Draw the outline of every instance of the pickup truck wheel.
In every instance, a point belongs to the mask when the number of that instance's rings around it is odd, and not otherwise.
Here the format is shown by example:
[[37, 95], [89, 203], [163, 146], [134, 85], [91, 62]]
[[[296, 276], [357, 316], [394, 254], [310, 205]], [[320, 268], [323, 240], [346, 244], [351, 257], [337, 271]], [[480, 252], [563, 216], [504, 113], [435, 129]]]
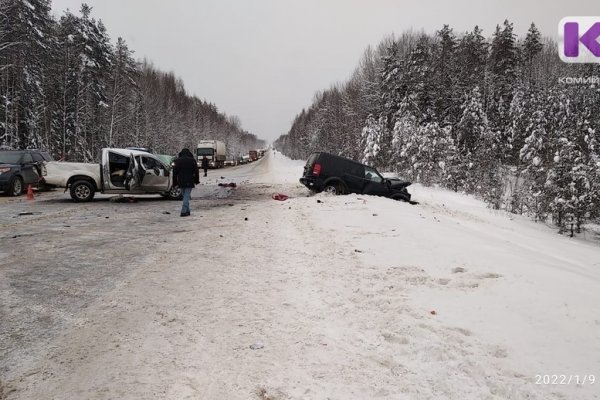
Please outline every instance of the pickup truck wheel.
[[76, 202], [85, 202], [90, 201], [94, 198], [95, 192], [94, 185], [90, 182], [86, 180], [80, 180], [71, 184], [70, 191], [71, 198]]
[[167, 194], [167, 197], [171, 200], [181, 200], [183, 197], [183, 193], [180, 187], [176, 186], [174, 187], [172, 187]]
[[24, 189], [23, 180], [20, 176], [16, 176], [12, 179], [8, 193], [11, 196], [18, 196], [22, 194]]

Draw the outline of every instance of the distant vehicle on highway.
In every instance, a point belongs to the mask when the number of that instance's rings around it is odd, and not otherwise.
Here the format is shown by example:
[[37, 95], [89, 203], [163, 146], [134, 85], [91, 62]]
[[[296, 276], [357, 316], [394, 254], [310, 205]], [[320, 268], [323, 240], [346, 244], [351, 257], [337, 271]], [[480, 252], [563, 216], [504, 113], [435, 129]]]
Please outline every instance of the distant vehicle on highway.
[[0, 191], [6, 193], [11, 196], [17, 196], [22, 194], [26, 189], [28, 185], [37, 186], [41, 175], [42, 165], [43, 161], [53, 161], [53, 159], [47, 152], [38, 150], [0, 150]]
[[248, 154], [251, 162], [258, 160], [258, 152], [255, 150], [250, 150]]
[[47, 186], [62, 187], [69, 190], [72, 199], [77, 202], [84, 202], [92, 200], [96, 192], [111, 194], [159, 194], [171, 199], [182, 199], [182, 190], [174, 184], [173, 173], [170, 165], [164, 162], [156, 155], [144, 151], [125, 149], [107, 148], [102, 150], [100, 163], [44, 162], [42, 166], [42, 177]]
[[204, 156], [208, 158], [210, 168], [221, 168], [225, 165], [226, 155], [226, 148], [225, 143], [217, 140], [204, 140], [200, 141], [197, 147], [197, 158], [198, 166], [201, 167], [201, 162]]

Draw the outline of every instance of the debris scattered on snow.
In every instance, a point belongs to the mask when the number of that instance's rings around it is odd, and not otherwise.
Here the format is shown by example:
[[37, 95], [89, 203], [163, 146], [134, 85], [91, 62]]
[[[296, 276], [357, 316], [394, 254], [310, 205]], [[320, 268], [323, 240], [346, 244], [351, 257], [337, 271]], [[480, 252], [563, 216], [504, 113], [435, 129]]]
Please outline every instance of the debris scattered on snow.
[[264, 344], [258, 342], [248, 346], [251, 348], [249, 349], [255, 350], [262, 349], [264, 348]]
[[26, 216], [37, 215], [41, 214], [41, 212], [21, 212], [16, 215], [18, 216]]
[[278, 193], [273, 193], [272, 196], [273, 199], [279, 201], [286, 201], [290, 197], [284, 194]]
[[109, 200], [109, 201], [119, 203], [133, 203], [137, 202], [137, 199], [133, 197], [129, 196], [118, 195], [120, 196], [111, 197]]

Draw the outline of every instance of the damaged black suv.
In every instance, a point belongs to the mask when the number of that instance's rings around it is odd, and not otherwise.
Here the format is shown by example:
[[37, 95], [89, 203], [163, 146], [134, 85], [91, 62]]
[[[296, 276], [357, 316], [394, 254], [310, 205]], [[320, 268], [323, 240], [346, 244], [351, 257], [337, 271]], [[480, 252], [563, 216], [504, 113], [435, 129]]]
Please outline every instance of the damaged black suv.
[[417, 204], [411, 200], [411, 196], [406, 188], [412, 183], [393, 178], [384, 178], [375, 168], [338, 156], [322, 152], [317, 152], [310, 155], [304, 169], [300, 182], [313, 192], [328, 192], [334, 194], [344, 194], [351, 193], [381, 196]]
[[47, 152], [38, 150], [0, 150], [0, 192], [4, 192], [11, 196], [19, 196], [26, 190], [29, 185], [38, 186], [41, 175], [41, 166], [44, 161], [53, 161], [53, 159]]

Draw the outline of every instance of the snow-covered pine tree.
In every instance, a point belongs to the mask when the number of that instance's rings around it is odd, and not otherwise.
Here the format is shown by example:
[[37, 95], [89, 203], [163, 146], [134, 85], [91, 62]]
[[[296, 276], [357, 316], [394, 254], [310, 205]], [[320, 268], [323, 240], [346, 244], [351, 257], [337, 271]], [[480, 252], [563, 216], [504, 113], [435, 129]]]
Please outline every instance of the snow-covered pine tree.
[[80, 56], [83, 46], [78, 16], [66, 11], [57, 25], [57, 50], [60, 63], [55, 78], [55, 88], [56, 92], [54, 97], [52, 134], [54, 147], [53, 151], [60, 159], [69, 161], [77, 159], [76, 132], [79, 86], [78, 75], [80, 68]]
[[[462, 96], [469, 95], [475, 86], [483, 88], [485, 76], [485, 69], [488, 56], [488, 45], [485, 38], [482, 35], [482, 30], [476, 25], [472, 32], [467, 32], [460, 40], [456, 52], [456, 76], [458, 92], [457, 95], [457, 101], [461, 101]], [[459, 107], [456, 111], [455, 119], [459, 121], [462, 115], [462, 111]]]
[[90, 17], [91, 8], [84, 3], [81, 8], [80, 28], [83, 46], [80, 56], [81, 67], [79, 72], [81, 84], [79, 88], [81, 99], [77, 128], [85, 147], [82, 152], [86, 160], [93, 160], [102, 145], [102, 138], [107, 128], [108, 102], [107, 98], [108, 82], [110, 74], [112, 50], [106, 30], [101, 21], [96, 21]]
[[[139, 73], [139, 66], [133, 57], [133, 53], [128, 47], [123, 39], [119, 36], [114, 53], [114, 58], [112, 62], [112, 70], [109, 83], [110, 85], [108, 99], [110, 110], [110, 120], [106, 142], [108, 146], [121, 145], [130, 145], [133, 140], [131, 133], [131, 117], [133, 114], [134, 94], [137, 89], [137, 77]], [[168, 103], [165, 111], [171, 116], [170, 121], [175, 122], [177, 121], [173, 112], [176, 104]], [[175, 95], [177, 90], [175, 82], [173, 82], [171, 92]], [[164, 132], [178, 131], [166, 128]], [[166, 99], [174, 99], [174, 97], [170, 97]]]
[[401, 50], [400, 42], [395, 40], [389, 40], [382, 49], [380, 79], [380, 88], [382, 103], [382, 107], [381, 114], [387, 116], [390, 121], [398, 109], [406, 93], [406, 83], [404, 78], [406, 71], [404, 55]]
[[482, 97], [478, 87], [475, 87], [470, 94], [465, 100], [462, 107], [463, 111], [462, 116], [455, 129], [456, 145], [458, 153], [458, 157], [450, 167], [454, 177], [452, 185], [456, 190], [463, 189], [469, 192], [475, 192], [479, 183], [478, 180], [479, 176], [478, 171], [479, 166], [476, 157], [476, 153], [481, 143], [483, 137], [489, 135], [489, 124], [484, 110]]
[[507, 142], [506, 132], [509, 124], [508, 117], [508, 108], [512, 100], [513, 88], [516, 81], [518, 62], [518, 55], [516, 43], [516, 38], [513, 32], [513, 24], [505, 20], [502, 28], [498, 25], [492, 39], [487, 67], [486, 87], [488, 88], [486, 107], [491, 129], [501, 133], [503, 141]]
[[433, 95], [434, 112], [437, 117], [437, 121], [443, 126], [453, 126], [457, 121], [458, 110], [460, 110], [460, 100], [461, 96], [457, 86], [457, 68], [456, 59], [457, 41], [453, 31], [447, 24], [442, 29], [436, 32], [437, 42], [435, 46], [436, 50], [433, 55], [432, 59], [433, 67], [432, 81], [435, 88]]
[[489, 206], [495, 209], [499, 209], [502, 207], [504, 192], [504, 172], [501, 161], [502, 146], [499, 132], [495, 132], [489, 129], [485, 129], [485, 123], [481, 124], [481, 135], [475, 154], [475, 160], [476, 168], [474, 174], [477, 178], [477, 183], [475, 184], [476, 192], [479, 193]]
[[577, 221], [581, 221], [585, 218], [590, 186], [586, 161], [574, 141], [566, 135], [562, 135], [558, 140], [553, 162], [548, 168], [546, 185], [552, 192], [552, 196], [549, 200], [549, 206], [554, 222], [559, 228], [559, 232], [563, 232], [569, 228], [569, 224], [577, 225]]
[[546, 187], [547, 175], [548, 173], [547, 168], [554, 156], [552, 149], [550, 134], [547, 130], [548, 124], [547, 113], [545, 105], [538, 103], [532, 111], [532, 116], [526, 129], [526, 134], [525, 143], [520, 151], [520, 156], [523, 166], [525, 191], [524, 189], [521, 200], [526, 212], [533, 216], [537, 220], [545, 220], [548, 212], [548, 200], [553, 195], [548, 191], [553, 188]]
[[392, 140], [391, 144], [392, 150], [391, 162], [392, 170], [406, 177], [412, 176], [412, 162], [409, 153], [413, 145], [416, 141], [416, 137], [418, 130], [418, 125], [415, 117], [409, 112], [406, 102], [402, 102], [399, 109], [394, 116], [394, 126], [392, 132]]
[[533, 22], [532, 22], [521, 47], [521, 63], [522, 79], [527, 86], [534, 86], [537, 80], [536, 78], [540, 70], [534, 62], [543, 49], [541, 34]]
[[97, 25], [90, 17], [91, 8], [83, 4], [81, 10], [81, 18], [67, 11], [61, 18], [56, 29], [58, 63], [60, 67], [55, 75], [52, 134], [55, 153], [64, 159], [90, 161], [94, 159], [102, 144], [100, 136], [105, 125], [106, 105], [106, 87], [110, 65], [111, 49], [102, 26]]
[[433, 78], [433, 60], [432, 53], [434, 49], [434, 45], [432, 39], [428, 36], [423, 34], [419, 38], [414, 48], [411, 52], [405, 67], [405, 71], [404, 82], [406, 86], [406, 95], [402, 100], [407, 103], [407, 108], [417, 119], [420, 124], [429, 122], [435, 119], [434, 94], [437, 88], [434, 87]]
[[0, 99], [0, 119], [2, 123], [0, 131], [0, 146], [11, 148], [39, 147], [44, 141], [45, 134], [44, 117], [45, 96], [43, 84], [47, 76], [48, 62], [51, 58], [50, 47], [52, 25], [49, 0], [3, 0], [0, 4], [0, 17], [3, 24], [3, 40], [0, 44]]
[[362, 163], [373, 166], [375, 166], [377, 158], [381, 149], [380, 145], [382, 133], [382, 129], [381, 120], [377, 119], [372, 115], [369, 115], [362, 130], [361, 141], [363, 148], [363, 154]]
[[585, 216], [585, 219], [593, 221], [600, 221], [600, 138], [599, 129], [590, 127], [584, 136], [584, 140], [588, 151], [586, 171], [588, 171], [588, 177], [589, 185], [587, 201], [587, 212]]
[[442, 181], [447, 172], [446, 167], [450, 156], [449, 152], [453, 146], [453, 142], [450, 133], [450, 127], [443, 128], [436, 122], [431, 122], [420, 126], [417, 132], [415, 151], [413, 157], [413, 175], [416, 180], [426, 185], [430, 185]]
[[532, 112], [539, 95], [536, 92], [528, 90], [522, 85], [517, 85], [514, 90], [512, 100], [508, 112], [509, 124], [507, 128], [506, 142], [507, 150], [507, 156], [503, 159], [507, 165], [518, 167], [520, 162], [520, 158], [519, 153], [524, 144], [526, 132], [526, 128], [529, 126]]

